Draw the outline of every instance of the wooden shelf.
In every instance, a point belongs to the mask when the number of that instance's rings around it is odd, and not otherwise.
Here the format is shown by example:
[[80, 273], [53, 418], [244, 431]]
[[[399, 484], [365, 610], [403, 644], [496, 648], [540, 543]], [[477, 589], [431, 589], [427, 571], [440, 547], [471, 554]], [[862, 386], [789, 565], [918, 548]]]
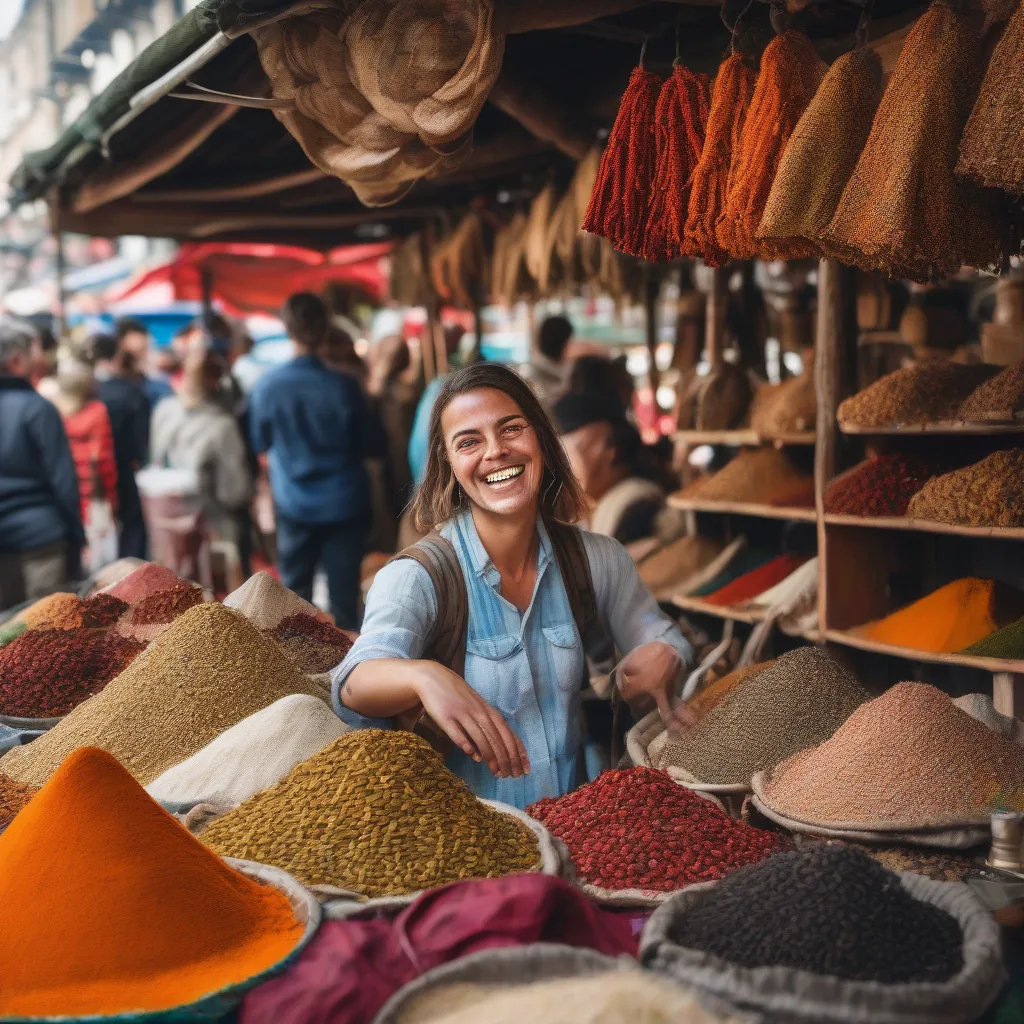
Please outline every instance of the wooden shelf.
[[866, 517], [825, 513], [824, 518], [825, 524], [905, 531], [924, 532], [982, 538], [998, 538], [1010, 540], [1024, 540], [1024, 528], [994, 527], [971, 527], [947, 524], [935, 521], [902, 517]]
[[775, 506], [753, 503], [719, 501], [696, 498], [686, 498], [670, 495], [667, 500], [668, 505], [679, 510], [753, 516], [754, 517], [815, 522], [817, 517], [815, 508]]
[[[709, 603], [702, 598], [683, 595], [676, 595], [668, 599], [671, 604], [683, 611], [693, 614], [702, 614], [749, 624], [755, 624], [763, 620], [766, 614], [763, 609], [748, 609], [738, 606], [723, 606]], [[800, 637], [816, 643], [820, 638], [818, 633], [792, 630], [780, 625], [778, 628], [786, 635]]]
[[816, 435], [814, 431], [788, 433], [769, 438], [761, 435], [750, 429], [735, 429], [737, 430], [714, 431], [684, 430], [678, 431], [673, 435], [675, 440], [692, 445], [715, 445], [754, 446], [771, 444], [778, 447], [802, 445], [813, 446], [816, 442]]
[[838, 425], [842, 434], [853, 435], [898, 436], [951, 435], [989, 436], [1024, 433], [1024, 421], [1016, 423], [963, 423], [952, 421], [890, 427], [863, 427], [848, 425]]
[[1024, 673], [1024, 660], [1012, 660], [974, 656], [955, 653], [938, 653], [923, 651], [912, 648], [878, 642], [845, 630], [828, 629], [822, 634], [825, 640], [863, 650], [910, 660], [982, 669], [994, 673], [1008, 673], [1019, 674]]

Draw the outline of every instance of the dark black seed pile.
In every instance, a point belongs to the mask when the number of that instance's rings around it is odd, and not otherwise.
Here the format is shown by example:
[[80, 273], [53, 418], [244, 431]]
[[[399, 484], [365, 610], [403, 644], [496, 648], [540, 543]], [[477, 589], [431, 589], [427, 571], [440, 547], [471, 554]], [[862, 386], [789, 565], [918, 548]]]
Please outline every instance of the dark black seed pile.
[[855, 981], [875, 981], [887, 984], [946, 981], [962, 969], [962, 933], [957, 921], [945, 911], [910, 897], [897, 876], [857, 849], [822, 845], [811, 850], [780, 854], [730, 874], [675, 923], [669, 938], [681, 946], [705, 951], [741, 967], [782, 966]]

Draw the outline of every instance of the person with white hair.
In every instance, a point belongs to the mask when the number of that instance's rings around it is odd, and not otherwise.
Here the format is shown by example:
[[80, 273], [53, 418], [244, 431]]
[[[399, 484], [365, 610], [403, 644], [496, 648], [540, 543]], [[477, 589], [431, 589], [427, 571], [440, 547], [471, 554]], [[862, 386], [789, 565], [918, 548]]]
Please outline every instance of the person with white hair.
[[56, 407], [36, 392], [31, 383], [33, 330], [31, 325], [0, 317], [0, 610], [52, 593], [66, 580], [79, 577], [85, 536], [81, 517], [76, 469], [61, 416]]

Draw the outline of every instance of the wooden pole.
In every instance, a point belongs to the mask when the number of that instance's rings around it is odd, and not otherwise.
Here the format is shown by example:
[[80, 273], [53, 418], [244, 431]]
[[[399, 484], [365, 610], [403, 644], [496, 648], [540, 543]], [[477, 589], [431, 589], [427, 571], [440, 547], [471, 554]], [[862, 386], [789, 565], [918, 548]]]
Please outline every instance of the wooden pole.
[[705, 352], [707, 360], [713, 370], [721, 366], [724, 361], [724, 345], [727, 302], [725, 271], [720, 268], [712, 268], [711, 279], [706, 301], [705, 336]]
[[649, 378], [656, 415], [659, 415], [657, 400], [657, 393], [659, 382], [659, 372], [656, 362], [655, 355], [658, 339], [658, 324], [657, 309], [661, 288], [661, 279], [659, 273], [648, 263], [644, 264], [645, 300], [645, 325], [646, 341], [649, 357]]

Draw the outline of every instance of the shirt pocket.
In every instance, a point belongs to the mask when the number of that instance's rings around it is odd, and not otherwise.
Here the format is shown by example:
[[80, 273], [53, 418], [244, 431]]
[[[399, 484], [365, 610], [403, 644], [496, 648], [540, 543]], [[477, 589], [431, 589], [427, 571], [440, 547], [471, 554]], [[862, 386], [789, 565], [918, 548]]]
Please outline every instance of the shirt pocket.
[[548, 645], [557, 687], [562, 693], [577, 692], [581, 690], [583, 679], [584, 656], [578, 632], [574, 623], [566, 623], [541, 627]]
[[479, 695], [511, 721], [523, 706], [523, 692], [522, 667], [519, 661], [522, 651], [518, 638], [512, 635], [494, 637], [467, 638], [466, 649], [466, 681]]

